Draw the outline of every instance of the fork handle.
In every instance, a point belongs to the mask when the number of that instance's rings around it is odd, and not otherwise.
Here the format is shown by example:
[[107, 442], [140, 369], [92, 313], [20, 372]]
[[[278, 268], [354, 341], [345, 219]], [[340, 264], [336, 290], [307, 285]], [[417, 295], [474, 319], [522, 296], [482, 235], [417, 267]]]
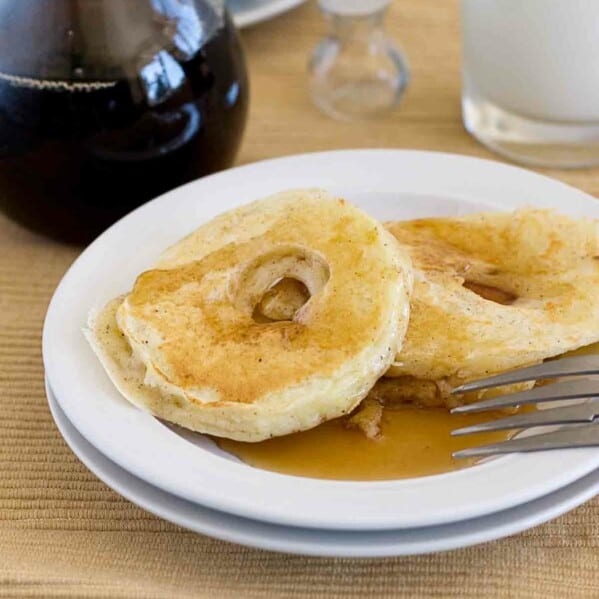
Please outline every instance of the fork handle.
[[586, 424], [564, 427], [554, 431], [519, 438], [499, 443], [470, 448], [456, 452], [452, 455], [458, 458], [465, 457], [486, 456], [510, 453], [542, 451], [544, 450], [578, 448], [589, 447], [599, 447], [599, 423]]

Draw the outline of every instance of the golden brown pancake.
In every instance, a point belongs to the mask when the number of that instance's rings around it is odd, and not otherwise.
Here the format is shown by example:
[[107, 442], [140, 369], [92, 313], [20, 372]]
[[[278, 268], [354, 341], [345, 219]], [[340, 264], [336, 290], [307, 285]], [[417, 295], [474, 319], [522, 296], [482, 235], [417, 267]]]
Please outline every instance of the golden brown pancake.
[[399, 377], [395, 389], [397, 394], [414, 397], [429, 405], [450, 400], [449, 389], [466, 381], [538, 362], [599, 340], [599, 239], [597, 221], [570, 218], [547, 210], [522, 209], [513, 213], [486, 213], [456, 218], [436, 218], [390, 223], [386, 225], [412, 257], [415, 278], [409, 327], [404, 344], [386, 376]]
[[[407, 324], [411, 283], [411, 263], [393, 237], [379, 223], [350, 204], [317, 190], [286, 192], [236, 209], [208, 223], [166, 252], [156, 268], [139, 276], [130, 294], [113, 302], [91, 320], [89, 338], [113, 381], [128, 400], [160, 417], [193, 430], [250, 442], [305, 429], [353, 410], [388, 367], [400, 347]], [[301, 308], [277, 316], [273, 297], [265, 297], [281, 279], [298, 280], [310, 296]], [[255, 318], [257, 305], [271, 307], [271, 321]]]

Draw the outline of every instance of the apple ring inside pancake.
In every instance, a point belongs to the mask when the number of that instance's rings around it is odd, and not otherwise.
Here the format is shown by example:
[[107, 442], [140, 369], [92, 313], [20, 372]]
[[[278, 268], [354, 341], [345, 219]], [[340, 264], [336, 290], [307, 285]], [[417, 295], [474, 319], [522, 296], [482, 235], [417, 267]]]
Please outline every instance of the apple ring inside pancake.
[[[196, 431], [246, 441], [256, 441], [314, 427], [321, 422], [351, 412], [390, 365], [400, 347], [407, 327], [412, 264], [390, 233], [380, 223], [349, 204], [318, 190], [299, 191], [282, 193], [219, 216], [168, 250], [155, 268], [139, 276], [130, 294], [113, 302], [91, 320], [88, 337], [117, 387], [127, 399], [157, 416]], [[269, 318], [256, 318], [256, 306], [269, 304], [274, 312], [279, 308], [266, 297], [283, 278], [300, 282], [305, 301], [299, 309]]]
[[[458, 399], [450, 395], [450, 389], [464, 382], [535, 363], [599, 341], [599, 226], [597, 221], [569, 218], [548, 210], [523, 209], [512, 213], [485, 213], [456, 218], [435, 218], [389, 223], [387, 227], [409, 253], [414, 265], [414, 289], [412, 297], [410, 322], [404, 343], [387, 376], [398, 377], [396, 388], [417, 397], [420, 392], [428, 405], [478, 399], [482, 392]], [[483, 393], [498, 393], [492, 389]]]

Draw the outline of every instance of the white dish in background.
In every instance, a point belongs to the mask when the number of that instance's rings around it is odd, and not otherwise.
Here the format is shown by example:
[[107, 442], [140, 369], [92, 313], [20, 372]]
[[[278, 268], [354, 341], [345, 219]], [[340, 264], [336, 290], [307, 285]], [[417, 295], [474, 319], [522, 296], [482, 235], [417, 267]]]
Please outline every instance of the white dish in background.
[[285, 188], [320, 186], [341, 194], [382, 220], [458, 214], [486, 209], [510, 209], [529, 204], [557, 209], [578, 216], [599, 216], [599, 201], [557, 181], [524, 170], [491, 161], [438, 153], [391, 150], [355, 150], [288, 157], [232, 169], [188, 184], [148, 203], [117, 223], [86, 249], [64, 277], [51, 302], [44, 327], [43, 354], [47, 376], [63, 411], [80, 433], [102, 453], [135, 476], [174, 495], [208, 507], [244, 517], [291, 526], [349, 530], [375, 530], [422, 527], [475, 518], [528, 502], [568, 485], [599, 467], [599, 449], [582, 449], [503, 457], [461, 471], [416, 479], [375, 482], [330, 481], [288, 476], [253, 468], [229, 456], [199, 434], [180, 435], [127, 402], [112, 385], [82, 334], [89, 310], [128, 290], [137, 275], [153, 263], [162, 250], [207, 220], [228, 209]]
[[162, 518], [196, 532], [227, 541], [268, 550], [309, 555], [341, 557], [378, 557], [421, 554], [458, 548], [493, 540], [514, 534], [552, 519], [574, 508], [595, 496], [599, 491], [599, 470], [594, 471], [570, 485], [544, 497], [517, 507], [473, 520], [427, 528], [364, 532], [329, 531], [280, 526], [234, 516], [180, 499], [142, 481], [110, 461], [83, 438], [63, 414], [47, 384], [46, 389], [50, 407], [56, 423], [66, 442], [83, 463], [100, 479], [114, 490], [142, 508]]
[[305, 2], [307, 0], [227, 0], [227, 6], [231, 13], [235, 24], [239, 28], [243, 28], [271, 19], [296, 7]]

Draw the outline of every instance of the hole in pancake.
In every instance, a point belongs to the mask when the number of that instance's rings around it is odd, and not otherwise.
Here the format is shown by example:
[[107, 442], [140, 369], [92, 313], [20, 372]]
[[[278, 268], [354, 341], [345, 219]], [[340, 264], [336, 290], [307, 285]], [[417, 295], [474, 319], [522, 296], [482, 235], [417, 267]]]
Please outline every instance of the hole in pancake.
[[297, 311], [310, 299], [310, 292], [304, 283], [294, 278], [286, 277], [277, 282], [266, 292], [255, 308], [252, 316], [255, 321], [259, 323], [264, 323], [280, 321], [292, 321]]
[[330, 278], [330, 270], [328, 264], [321, 255], [307, 248], [299, 246], [279, 246], [257, 257], [242, 267], [231, 280], [229, 292], [235, 306], [253, 318], [254, 322], [265, 323], [298, 320], [307, 312], [314, 301], [318, 301], [318, 297]]
[[503, 305], [511, 305], [518, 299], [517, 295], [509, 291], [493, 286], [480, 283], [474, 281], [464, 280], [463, 286], [474, 293], [487, 300]]

